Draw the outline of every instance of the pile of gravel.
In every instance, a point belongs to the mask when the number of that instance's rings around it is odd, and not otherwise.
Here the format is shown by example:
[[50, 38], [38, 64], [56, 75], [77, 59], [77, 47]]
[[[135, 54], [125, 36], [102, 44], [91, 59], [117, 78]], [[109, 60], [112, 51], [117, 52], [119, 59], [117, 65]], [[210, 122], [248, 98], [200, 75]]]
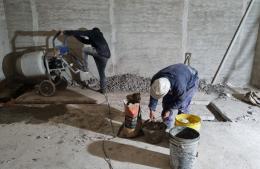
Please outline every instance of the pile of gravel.
[[[146, 78], [133, 74], [124, 74], [120, 75], [117, 75], [109, 77], [107, 77], [107, 92], [149, 92], [150, 90], [150, 86], [151, 80], [150, 78]], [[217, 84], [213, 85], [206, 82], [206, 81], [207, 80], [201, 79], [199, 83], [199, 91], [204, 92], [208, 94], [213, 94], [211, 93], [219, 94], [219, 95], [224, 93], [225, 91], [225, 85], [221, 84]]]
[[123, 75], [118, 75], [112, 76], [107, 78], [107, 91], [110, 92], [126, 91], [127, 92], [149, 92], [150, 88], [150, 83], [151, 79], [149, 78], [145, 78], [137, 75], [131, 74], [121, 74]]
[[225, 85], [223, 84], [214, 84], [216, 85], [209, 84], [205, 81], [207, 80], [202, 80], [204, 79], [200, 80], [199, 85], [199, 91], [206, 92], [204, 93], [210, 94], [212, 93], [219, 94], [219, 95], [225, 92]]

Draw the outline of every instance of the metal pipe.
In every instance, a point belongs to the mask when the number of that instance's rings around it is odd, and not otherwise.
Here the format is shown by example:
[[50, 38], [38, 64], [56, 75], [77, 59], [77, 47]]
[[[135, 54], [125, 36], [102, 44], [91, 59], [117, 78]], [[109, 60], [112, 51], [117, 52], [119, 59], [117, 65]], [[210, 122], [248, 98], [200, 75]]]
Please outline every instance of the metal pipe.
[[244, 23], [244, 22], [248, 15], [252, 7], [255, 0], [251, 0], [249, 3], [245, 12], [236, 30], [228, 47], [221, 61], [219, 66], [218, 67], [216, 72], [211, 82], [211, 84], [215, 84], [213, 83], [215, 82], [220, 71], [221, 71], [222, 67], [224, 64], [226, 60], [227, 56], [229, 56], [230, 53], [234, 45], [234, 43], [238, 37], [239, 34], [241, 30], [242, 26]]

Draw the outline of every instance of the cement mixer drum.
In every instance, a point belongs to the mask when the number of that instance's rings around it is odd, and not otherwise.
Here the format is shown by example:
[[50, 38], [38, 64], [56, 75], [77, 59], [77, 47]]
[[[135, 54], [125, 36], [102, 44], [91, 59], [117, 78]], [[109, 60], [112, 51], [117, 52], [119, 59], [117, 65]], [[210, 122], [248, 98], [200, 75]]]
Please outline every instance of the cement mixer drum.
[[46, 76], [46, 68], [44, 64], [44, 55], [43, 51], [37, 51], [29, 53], [23, 55], [18, 59], [16, 63], [17, 73], [23, 76], [28, 77], [39, 77]]

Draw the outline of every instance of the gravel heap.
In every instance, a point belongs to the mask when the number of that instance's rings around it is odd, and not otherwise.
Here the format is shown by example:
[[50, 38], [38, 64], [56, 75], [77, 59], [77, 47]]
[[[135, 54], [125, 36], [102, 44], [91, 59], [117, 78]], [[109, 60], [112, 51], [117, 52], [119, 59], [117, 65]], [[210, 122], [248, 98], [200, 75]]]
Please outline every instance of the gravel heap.
[[133, 92], [149, 92], [150, 88], [150, 83], [151, 79], [149, 78], [140, 77], [140, 76], [132, 74], [121, 74], [123, 75], [118, 75], [112, 76], [107, 78], [107, 88], [108, 92], [116, 92], [120, 91]]
[[[107, 77], [107, 91], [110, 92], [148, 92], [150, 91], [150, 87], [151, 79], [149, 78], [145, 78], [137, 75], [131, 74], [124, 74], [120, 75], [117, 75], [109, 77]], [[204, 92], [208, 94], [214, 93], [219, 94], [221, 94], [225, 92], [225, 85], [221, 84], [214, 84], [216, 85], [208, 84], [205, 79], [201, 79], [199, 83], [199, 91]]]
[[223, 84], [214, 84], [216, 85], [209, 84], [205, 81], [207, 80], [202, 79], [201, 81], [200, 79], [199, 86], [199, 91], [206, 92], [204, 93], [210, 94], [212, 93], [221, 94], [225, 92], [225, 85]]

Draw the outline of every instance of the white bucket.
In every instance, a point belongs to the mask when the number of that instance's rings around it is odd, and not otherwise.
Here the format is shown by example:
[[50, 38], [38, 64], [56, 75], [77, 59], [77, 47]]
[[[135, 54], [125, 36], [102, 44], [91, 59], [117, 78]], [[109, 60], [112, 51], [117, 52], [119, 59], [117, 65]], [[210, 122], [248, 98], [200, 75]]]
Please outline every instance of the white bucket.
[[171, 129], [169, 133], [170, 137], [170, 164], [172, 169], [192, 169], [194, 165], [198, 155], [197, 149], [200, 136], [200, 135], [196, 130], [186, 127], [175, 127]]

